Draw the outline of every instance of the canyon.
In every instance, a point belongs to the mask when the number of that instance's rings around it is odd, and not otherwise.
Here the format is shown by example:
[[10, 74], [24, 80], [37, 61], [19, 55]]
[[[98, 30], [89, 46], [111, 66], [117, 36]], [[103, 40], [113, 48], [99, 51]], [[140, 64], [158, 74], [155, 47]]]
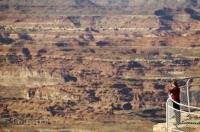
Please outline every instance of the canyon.
[[[43, 0], [39, 1], [33, 0], [28, 1], [24, 0], [15, 1], [13, 0], [0, 0], [0, 129], [4, 130], [9, 129], [13, 130], [17, 129], [22, 130], [18, 126], [27, 128], [34, 124], [36, 129], [52, 126], [52, 129], [67, 127], [72, 128], [79, 126], [83, 129], [94, 131], [111, 131], [130, 131], [134, 130], [139, 126], [140, 131], [152, 131], [153, 124], [165, 121], [165, 103], [168, 96], [167, 90], [173, 79], [177, 79], [180, 86], [186, 83], [185, 78], [192, 77], [196, 77], [200, 75], [200, 16], [199, 10], [200, 2], [193, 0], [177, 0], [173, 2], [169, 0], [138, 0], [103, 0], [99, 1], [95, 0], [61, 0], [57, 1], [49, 0]], [[200, 94], [199, 87], [195, 87], [190, 90], [193, 96], [191, 103], [195, 106], [199, 106], [199, 98]], [[146, 123], [146, 127], [141, 127], [141, 123]], [[110, 128], [115, 125], [119, 127]]]

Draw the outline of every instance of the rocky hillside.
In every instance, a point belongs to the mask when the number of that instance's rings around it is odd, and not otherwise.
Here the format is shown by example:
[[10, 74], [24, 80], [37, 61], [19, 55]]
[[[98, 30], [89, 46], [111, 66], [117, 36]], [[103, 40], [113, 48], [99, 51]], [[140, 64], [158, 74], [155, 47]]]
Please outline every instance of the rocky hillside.
[[[0, 7], [0, 107], [0, 116], [1, 122], [6, 122], [9, 124], [61, 124], [66, 121], [73, 120], [83, 120], [109, 118], [117, 116], [120, 113], [127, 116], [127, 112], [133, 112], [135, 116], [146, 117], [152, 121], [157, 122], [164, 119], [164, 108], [167, 95], [167, 87], [172, 79], [179, 79], [179, 84], [183, 85], [185, 81], [180, 79], [187, 77], [200, 75], [200, 41], [199, 37], [200, 31], [198, 27], [200, 27], [199, 1], [193, 0], [177, 1], [163, 0], [125, 0], [121, 1], [103, 0], [99, 1], [93, 0], [63, 0], [55, 1], [51, 0], [31, 1], [20, 0], [20, 3], [13, 0], [0, 0]], [[198, 105], [199, 87], [192, 90], [195, 95], [192, 99], [193, 105]]]
[[[42, 1], [32, 0], [27, 1], [25, 0], [21, 0], [17, 1], [13, 0], [1, 0], [0, 2], [2, 11], [7, 10], [20, 10], [22, 14], [23, 13], [27, 14], [34, 13], [32, 12], [33, 10], [37, 14], [41, 14], [41, 12], [50, 15], [54, 14], [61, 15], [65, 15], [69, 14], [74, 15], [92, 15], [96, 14], [100, 15], [119, 14], [141, 14], [139, 15], [153, 14], [154, 10], [159, 9], [166, 8], [170, 8], [174, 9], [179, 12], [184, 9], [187, 8], [191, 8], [199, 11], [200, 4], [200, 0], [173, 0], [175, 1], [167, 0], [100, 0], [102, 1], [96, 0], [61, 0], [57, 1], [53, 0], [40, 0]], [[35, 9], [40, 9], [38, 10], [34, 10]]]

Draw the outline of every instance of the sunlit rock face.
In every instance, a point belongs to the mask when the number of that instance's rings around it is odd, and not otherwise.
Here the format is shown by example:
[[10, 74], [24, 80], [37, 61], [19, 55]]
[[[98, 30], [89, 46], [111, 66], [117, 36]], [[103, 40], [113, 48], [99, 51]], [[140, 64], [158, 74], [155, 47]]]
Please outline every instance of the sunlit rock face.
[[61, 75], [50, 74], [49, 72], [40, 70], [39, 71], [29, 70], [31, 69], [20, 67], [22, 68], [12, 67], [8, 69], [10, 70], [6, 70], [9, 68], [7, 67], [0, 71], [1, 77], [0, 85], [5, 86], [22, 86], [33, 87], [47, 85], [55, 85], [64, 82], [64, 80], [61, 76]]

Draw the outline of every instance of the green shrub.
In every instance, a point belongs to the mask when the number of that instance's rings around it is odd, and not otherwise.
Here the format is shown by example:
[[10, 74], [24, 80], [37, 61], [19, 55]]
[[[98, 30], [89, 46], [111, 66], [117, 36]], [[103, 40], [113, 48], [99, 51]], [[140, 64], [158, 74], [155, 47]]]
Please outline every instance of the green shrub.
[[0, 63], [4, 63], [6, 61], [6, 57], [4, 55], [0, 55]]
[[19, 61], [19, 57], [15, 54], [7, 54], [7, 58], [9, 62], [9, 63], [13, 64], [17, 64]]
[[22, 52], [26, 60], [28, 60], [32, 59], [32, 54], [31, 56], [30, 52], [28, 48], [24, 48], [23, 47]]

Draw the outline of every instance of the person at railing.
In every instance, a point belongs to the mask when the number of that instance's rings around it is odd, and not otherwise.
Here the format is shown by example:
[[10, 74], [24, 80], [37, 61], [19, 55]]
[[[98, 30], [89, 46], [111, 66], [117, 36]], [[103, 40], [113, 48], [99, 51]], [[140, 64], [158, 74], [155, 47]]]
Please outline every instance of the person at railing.
[[176, 119], [176, 123], [177, 125], [180, 124], [181, 115], [180, 114], [180, 105], [176, 103], [180, 103], [180, 86], [179, 88], [178, 84], [176, 80], [174, 80], [171, 87], [169, 87], [169, 97], [174, 100], [173, 105], [174, 110]]

